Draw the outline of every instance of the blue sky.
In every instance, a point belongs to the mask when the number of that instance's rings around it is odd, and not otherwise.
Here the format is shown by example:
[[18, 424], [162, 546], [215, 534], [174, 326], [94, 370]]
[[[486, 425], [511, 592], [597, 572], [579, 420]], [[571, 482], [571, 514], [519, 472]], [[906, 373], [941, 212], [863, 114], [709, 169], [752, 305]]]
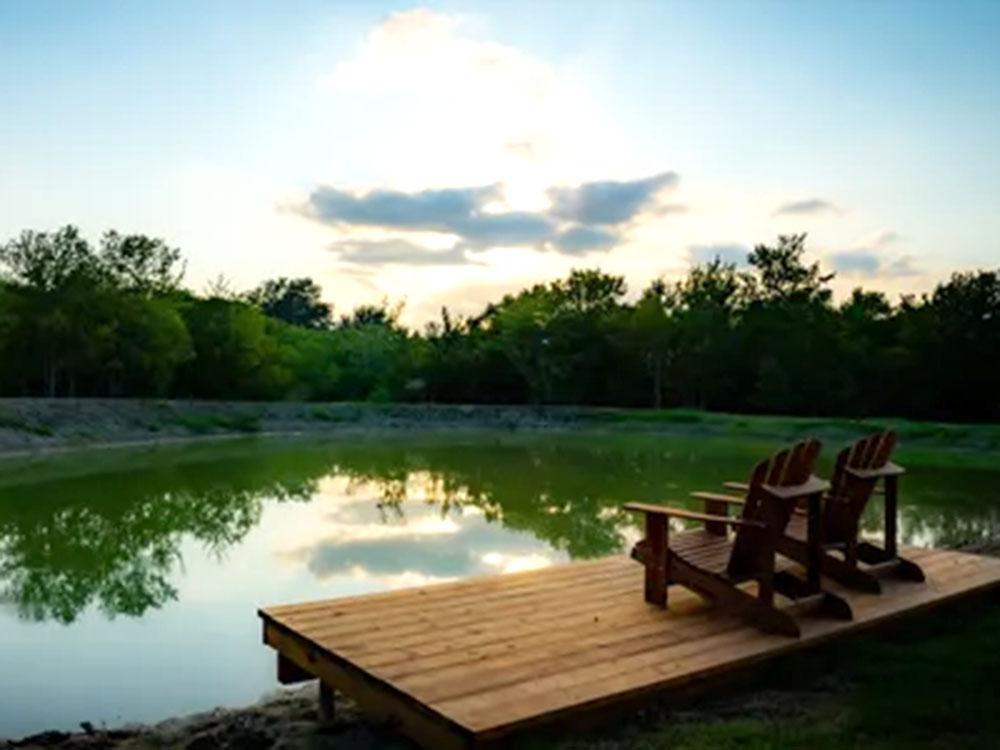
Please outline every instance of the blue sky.
[[837, 270], [840, 294], [860, 283], [896, 294], [927, 289], [954, 270], [998, 265], [1000, 255], [1000, 3], [761, 3], [435, 3], [430, 5], [321, 2], [3, 2], [0, 15], [0, 236], [73, 222], [95, 237], [105, 228], [149, 232], [181, 246], [189, 260], [188, 284], [197, 289], [222, 272], [240, 289], [277, 274], [312, 274], [339, 309], [384, 297], [407, 300], [407, 319], [419, 323], [444, 303], [468, 313], [498, 293], [584, 265], [623, 273], [636, 291], [655, 275], [679, 276], [691, 262], [719, 253], [728, 258], [781, 232], [809, 231], [812, 255]]

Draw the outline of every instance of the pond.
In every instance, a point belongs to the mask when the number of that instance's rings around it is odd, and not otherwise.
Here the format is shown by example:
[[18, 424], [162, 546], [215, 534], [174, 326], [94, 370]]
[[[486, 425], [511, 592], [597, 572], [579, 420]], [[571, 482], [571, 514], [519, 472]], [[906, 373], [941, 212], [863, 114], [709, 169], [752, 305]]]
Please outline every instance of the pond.
[[[275, 687], [273, 652], [261, 645], [257, 606], [353, 594], [485, 574], [520, 570], [621, 552], [637, 537], [636, 521], [620, 509], [626, 500], [682, 501], [690, 490], [716, 488], [721, 480], [745, 477], [752, 462], [774, 450], [778, 442], [592, 433], [462, 433], [319, 440], [247, 440], [80, 453], [44, 459], [0, 461], [0, 737], [15, 737], [46, 729], [157, 720], [181, 713], [252, 702]], [[1000, 473], [985, 456], [903, 451], [899, 458], [912, 472], [902, 481], [901, 535], [909, 543], [955, 545], [1000, 541]], [[877, 535], [877, 508], [867, 527]]]

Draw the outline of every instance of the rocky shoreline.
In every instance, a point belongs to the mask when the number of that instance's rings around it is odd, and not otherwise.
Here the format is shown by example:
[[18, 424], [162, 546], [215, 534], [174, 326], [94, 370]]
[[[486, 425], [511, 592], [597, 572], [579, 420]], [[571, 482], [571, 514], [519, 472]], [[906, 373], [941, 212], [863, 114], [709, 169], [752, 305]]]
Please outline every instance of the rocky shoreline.
[[538, 409], [510, 406], [453, 406], [422, 404], [370, 404], [286, 402], [237, 402], [119, 399], [60, 399], [0, 398], [0, 455], [15, 456], [114, 445], [139, 445], [231, 436], [313, 433], [340, 433], [426, 429], [502, 429], [570, 427], [600, 420], [592, 410], [572, 407]]
[[724, 435], [729, 437], [786, 440], [808, 435], [842, 443], [890, 423], [908, 446], [995, 454], [1000, 453], [1000, 425], [973, 425], [912, 422], [896, 419], [853, 420], [714, 413], [680, 409], [648, 410], [570, 406], [543, 406], [279, 402], [253, 402], [132, 399], [68, 399], [0, 398], [0, 457], [13, 457], [98, 447], [153, 444], [248, 435], [328, 434], [341, 435], [418, 430], [607, 430], [663, 434]]
[[318, 712], [315, 683], [291, 690], [281, 690], [248, 707], [229, 709], [217, 709], [188, 716], [168, 719], [152, 725], [129, 725], [118, 728], [98, 728], [84, 721], [79, 732], [48, 731], [16, 740], [0, 740], [0, 750], [32, 750], [45, 748], [65, 750], [149, 750], [175, 748], [186, 750], [281, 750], [371, 749], [404, 750], [414, 747], [399, 735], [364, 718], [350, 701], [338, 696], [334, 719], [323, 721]]

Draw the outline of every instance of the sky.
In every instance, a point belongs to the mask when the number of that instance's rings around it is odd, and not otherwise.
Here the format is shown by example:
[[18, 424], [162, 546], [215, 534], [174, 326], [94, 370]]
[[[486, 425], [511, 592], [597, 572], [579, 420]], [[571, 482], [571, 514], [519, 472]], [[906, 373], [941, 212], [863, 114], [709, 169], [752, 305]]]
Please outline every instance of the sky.
[[505, 293], [585, 267], [623, 275], [635, 295], [655, 277], [680, 278], [692, 264], [715, 258], [743, 263], [748, 249], [787, 233], [807, 232], [810, 257], [837, 273], [833, 284], [838, 296], [859, 285], [897, 295], [927, 291], [954, 271], [1000, 266], [1000, 2], [447, 2], [427, 4], [319, 1], [92, 2], [0, 0], [0, 242], [27, 228], [44, 230], [75, 223], [94, 241], [108, 228], [163, 237], [187, 257], [186, 285], [198, 291], [221, 274], [239, 291], [276, 276], [312, 276], [339, 313], [383, 299], [404, 302], [403, 320], [415, 326], [437, 317], [441, 306], [468, 315]]

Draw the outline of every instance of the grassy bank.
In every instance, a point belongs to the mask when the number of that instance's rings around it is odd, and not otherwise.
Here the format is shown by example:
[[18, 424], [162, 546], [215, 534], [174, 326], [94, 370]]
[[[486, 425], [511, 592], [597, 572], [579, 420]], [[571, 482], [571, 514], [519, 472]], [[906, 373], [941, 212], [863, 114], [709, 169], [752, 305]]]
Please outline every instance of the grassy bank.
[[806, 750], [853, 748], [897, 749], [908, 748], [979, 748], [996, 746], [1000, 730], [1000, 714], [995, 693], [996, 675], [1000, 669], [1000, 601], [980, 598], [859, 638], [847, 639], [814, 652], [792, 656], [756, 672], [739, 688], [721, 692], [673, 710], [649, 709], [590, 733], [533, 738], [528, 747], [587, 750], [650, 749], [693, 750], [707, 748], [799, 748]]
[[132, 442], [170, 440], [202, 436], [267, 433], [332, 433], [355, 430], [470, 429], [589, 429], [775, 439], [784, 440], [812, 434], [837, 444], [888, 424], [897, 429], [906, 450], [951, 450], [1000, 453], [1000, 425], [945, 424], [892, 419], [833, 419], [712, 413], [689, 410], [636, 410], [576, 407], [547, 407], [461, 406], [421, 404], [392, 404], [114, 400], [100, 399], [0, 399], [0, 453]]

